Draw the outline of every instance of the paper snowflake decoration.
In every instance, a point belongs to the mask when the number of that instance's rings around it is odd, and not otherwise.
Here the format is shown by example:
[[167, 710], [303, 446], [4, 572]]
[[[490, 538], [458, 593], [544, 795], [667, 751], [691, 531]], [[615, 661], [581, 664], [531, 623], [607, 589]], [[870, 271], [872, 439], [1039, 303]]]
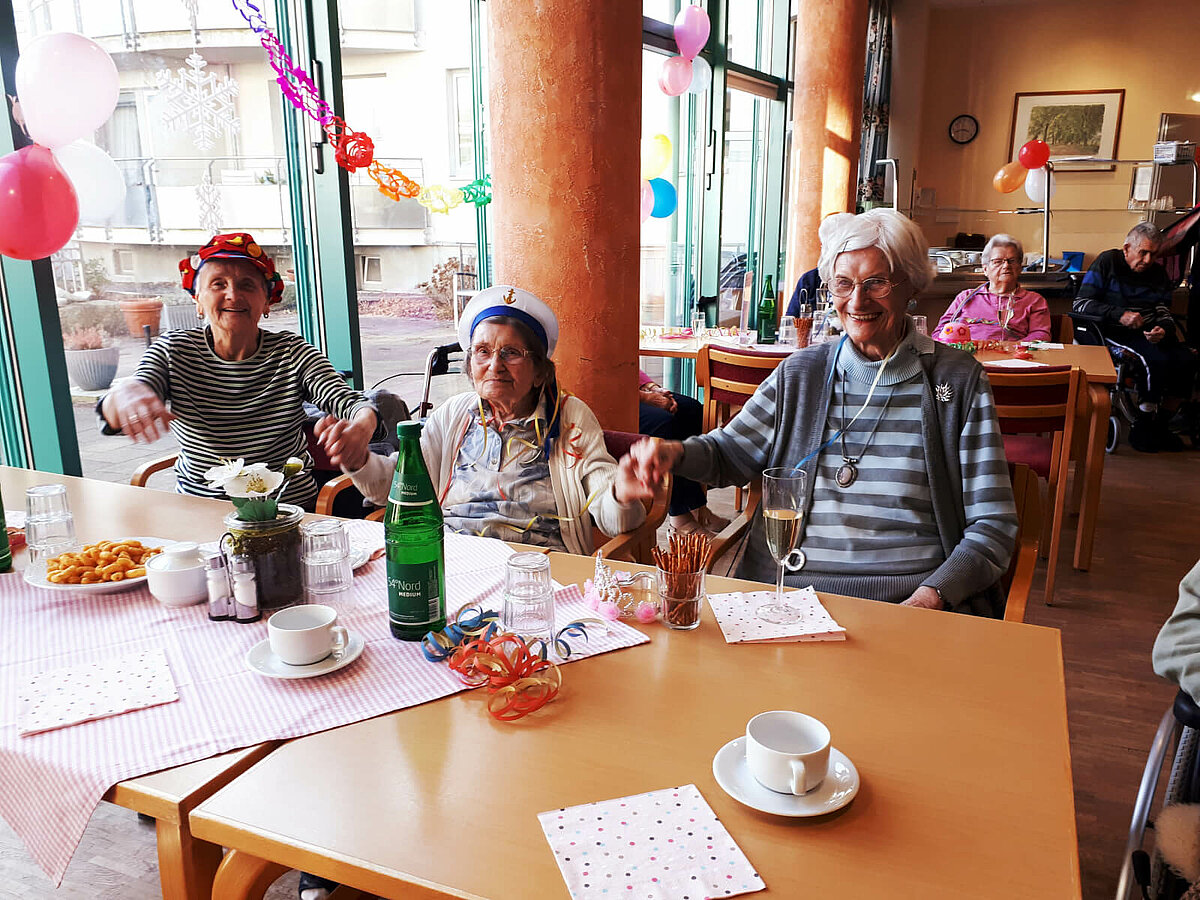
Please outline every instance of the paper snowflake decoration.
[[201, 229], [211, 234], [216, 234], [221, 231], [221, 221], [222, 217], [221, 198], [219, 190], [213, 182], [211, 172], [207, 168], [195, 190], [199, 215], [199, 222]]
[[204, 71], [207, 61], [194, 50], [185, 61], [187, 67], [178, 69], [174, 75], [166, 69], [155, 72], [155, 82], [163, 97], [165, 105], [162, 116], [164, 124], [174, 131], [187, 130], [198, 149], [205, 151], [212, 149], [220, 135], [232, 136], [240, 132], [240, 121], [235, 112], [234, 100], [238, 96], [240, 87], [235, 79]]

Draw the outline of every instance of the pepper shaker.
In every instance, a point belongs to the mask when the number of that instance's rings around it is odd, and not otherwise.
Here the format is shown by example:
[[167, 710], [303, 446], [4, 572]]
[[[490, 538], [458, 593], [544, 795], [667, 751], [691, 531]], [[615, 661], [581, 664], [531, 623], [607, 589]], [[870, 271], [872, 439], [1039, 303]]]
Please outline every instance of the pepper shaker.
[[235, 617], [232, 591], [225, 559], [220, 552], [209, 554], [205, 561], [205, 565], [208, 599], [208, 616], [210, 620], [217, 621], [228, 620]]
[[262, 617], [258, 602], [256, 578], [253, 558], [247, 555], [233, 555], [230, 560], [230, 569], [232, 580], [235, 617], [238, 623], [247, 623], [257, 621]]

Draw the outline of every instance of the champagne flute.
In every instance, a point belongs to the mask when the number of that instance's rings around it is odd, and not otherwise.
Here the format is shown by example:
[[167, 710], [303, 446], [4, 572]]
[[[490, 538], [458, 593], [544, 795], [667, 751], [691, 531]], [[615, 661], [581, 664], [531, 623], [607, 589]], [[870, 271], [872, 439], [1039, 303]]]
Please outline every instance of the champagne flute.
[[1008, 327], [1014, 315], [1014, 295], [1010, 293], [1000, 295], [997, 300], [998, 320], [1006, 339], [1008, 335]]
[[806, 501], [807, 475], [805, 471], [788, 467], [778, 467], [765, 470], [762, 477], [762, 508], [768, 549], [779, 566], [775, 600], [756, 609], [757, 617], [775, 624], [790, 624], [800, 619], [801, 611], [787, 604], [783, 598], [785, 571], [790, 568], [793, 572], [804, 564], [804, 554], [798, 547]]

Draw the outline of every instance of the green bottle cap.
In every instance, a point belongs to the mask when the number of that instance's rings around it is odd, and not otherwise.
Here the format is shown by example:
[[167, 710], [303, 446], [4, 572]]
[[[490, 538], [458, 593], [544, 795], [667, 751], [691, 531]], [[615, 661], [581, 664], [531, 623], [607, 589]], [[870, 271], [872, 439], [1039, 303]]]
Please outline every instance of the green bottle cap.
[[397, 428], [397, 435], [400, 439], [409, 438], [415, 438], [419, 439], [423, 425], [421, 421], [406, 421], [398, 423]]

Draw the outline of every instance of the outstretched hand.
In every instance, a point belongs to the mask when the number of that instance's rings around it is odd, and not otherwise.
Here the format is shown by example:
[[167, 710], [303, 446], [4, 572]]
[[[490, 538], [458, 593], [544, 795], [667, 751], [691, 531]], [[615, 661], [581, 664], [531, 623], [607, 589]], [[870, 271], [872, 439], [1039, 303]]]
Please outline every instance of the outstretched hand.
[[319, 444], [334, 465], [348, 471], [355, 471], [365, 465], [369, 455], [369, 441], [375, 429], [376, 416], [373, 410], [365, 409], [356, 414], [350, 421], [328, 414], [314, 425], [314, 432]]
[[119, 430], [137, 442], [151, 443], [166, 435], [174, 417], [154, 390], [142, 381], [131, 378], [115, 386], [105, 397], [100, 410], [110, 427]]
[[632, 446], [627, 456], [622, 459], [622, 463], [628, 461], [631, 469], [631, 476], [652, 493], [665, 476], [683, 459], [683, 444], [676, 441], [666, 441], [655, 438], [645, 438]]

